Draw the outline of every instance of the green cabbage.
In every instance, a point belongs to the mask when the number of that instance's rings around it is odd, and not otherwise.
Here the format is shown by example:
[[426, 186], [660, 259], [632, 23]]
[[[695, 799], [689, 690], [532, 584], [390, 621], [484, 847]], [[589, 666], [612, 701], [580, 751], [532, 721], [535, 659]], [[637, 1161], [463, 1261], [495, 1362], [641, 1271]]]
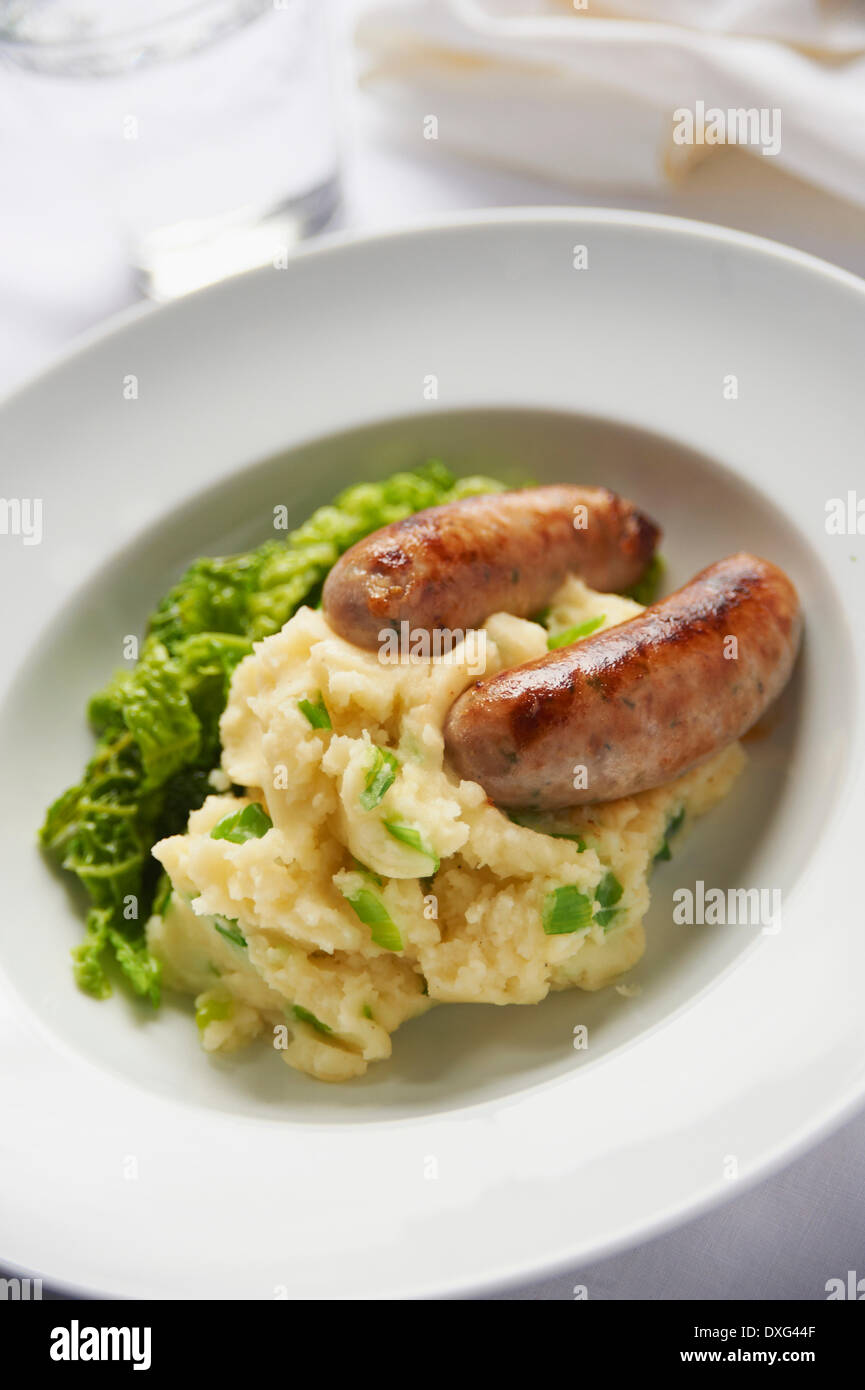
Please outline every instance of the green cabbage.
[[249, 553], [223, 558], [202, 558], [193, 563], [152, 614], [136, 667], [119, 672], [88, 704], [88, 719], [99, 742], [79, 782], [65, 791], [49, 808], [39, 836], [46, 851], [79, 879], [89, 900], [84, 941], [73, 952], [77, 982], [84, 990], [100, 998], [112, 992], [107, 969], [112, 959], [135, 993], [159, 1003], [159, 966], [146, 949], [145, 930], [161, 873], [150, 849], [159, 839], [184, 830], [190, 811], [200, 806], [211, 789], [207, 777], [220, 758], [219, 724], [234, 669], [258, 639], [278, 631], [303, 602], [317, 603], [325, 576], [341, 553], [367, 534], [422, 509], [476, 493], [499, 490], [502, 485], [488, 478], [457, 479], [435, 460], [411, 472], [349, 488], [283, 540], [271, 540]]

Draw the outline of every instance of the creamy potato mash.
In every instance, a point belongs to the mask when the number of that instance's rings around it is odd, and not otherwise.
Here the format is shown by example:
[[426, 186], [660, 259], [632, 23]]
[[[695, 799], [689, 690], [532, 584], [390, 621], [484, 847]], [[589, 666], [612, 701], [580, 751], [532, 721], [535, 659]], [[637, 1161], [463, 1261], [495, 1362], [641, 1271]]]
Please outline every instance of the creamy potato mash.
[[571, 577], [557, 593], [544, 626], [499, 612], [485, 623], [485, 643], [462, 644], [434, 661], [385, 662], [336, 636], [320, 611], [302, 608], [237, 667], [221, 725], [224, 774], [244, 795], [213, 795], [190, 816], [187, 833], [162, 840], [153, 850], [171, 878], [172, 893], [148, 925], [149, 948], [163, 963], [165, 984], [194, 994], [203, 1045], [209, 1051], [230, 1051], [263, 1034], [288, 1064], [321, 1080], [348, 1080], [391, 1053], [391, 1035], [399, 1024], [439, 1002], [535, 1003], [557, 988], [601, 989], [636, 963], [643, 952], [649, 871], [671, 828], [707, 810], [725, 795], [745, 761], [738, 743], [666, 787], [614, 802], [513, 819], [488, 802], [479, 784], [458, 780], [445, 766], [442, 727], [453, 700], [478, 677], [478, 650], [487, 674], [546, 655], [548, 636], [601, 618], [597, 631], [642, 611], [629, 599], [594, 592]]

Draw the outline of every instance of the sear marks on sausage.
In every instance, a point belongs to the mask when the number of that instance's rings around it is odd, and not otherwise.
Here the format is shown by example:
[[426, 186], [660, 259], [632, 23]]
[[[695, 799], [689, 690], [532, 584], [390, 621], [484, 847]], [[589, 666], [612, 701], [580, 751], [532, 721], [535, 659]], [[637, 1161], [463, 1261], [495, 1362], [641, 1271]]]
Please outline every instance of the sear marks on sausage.
[[481, 680], [456, 699], [445, 724], [445, 741], [451, 763], [460, 776], [480, 783], [492, 800], [507, 807], [553, 809], [628, 796], [668, 782], [743, 735], [777, 697], [789, 678], [800, 642], [801, 618], [796, 590], [779, 567], [741, 552], [706, 568], [683, 588], [632, 619], [530, 663]]
[[654, 553], [661, 530], [631, 503], [606, 489], [563, 484], [469, 498], [423, 511], [369, 535], [347, 551], [330, 571], [323, 590], [323, 608], [329, 624], [344, 638], [367, 649], [379, 645], [382, 631], [407, 621], [413, 630], [462, 630], [479, 627], [493, 612], [504, 611], [526, 618], [543, 608], [569, 573], [578, 574], [593, 589], [619, 593], [638, 581]]

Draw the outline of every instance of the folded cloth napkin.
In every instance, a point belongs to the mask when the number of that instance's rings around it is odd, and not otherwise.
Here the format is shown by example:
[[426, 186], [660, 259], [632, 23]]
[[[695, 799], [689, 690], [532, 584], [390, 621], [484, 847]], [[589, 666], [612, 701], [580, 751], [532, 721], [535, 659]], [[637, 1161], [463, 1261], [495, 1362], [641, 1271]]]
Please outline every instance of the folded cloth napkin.
[[[708, 33], [770, 38], [821, 55], [865, 53], [865, 10], [860, 0], [587, 0], [586, 4], [575, 4], [573, 0], [538, 0], [530, 9], [534, 14], [548, 14], [574, 10], [600, 18], [628, 19], [676, 25]], [[509, 9], [510, 14], [528, 11], [524, 0], [517, 0]]]
[[865, 205], [865, 8], [860, 0], [373, 0], [362, 10], [356, 29], [361, 87], [377, 100], [393, 129], [416, 141], [435, 139], [464, 153], [559, 180], [583, 189], [657, 190], [686, 174], [693, 164], [724, 142], [742, 144], [754, 155], [853, 202]]

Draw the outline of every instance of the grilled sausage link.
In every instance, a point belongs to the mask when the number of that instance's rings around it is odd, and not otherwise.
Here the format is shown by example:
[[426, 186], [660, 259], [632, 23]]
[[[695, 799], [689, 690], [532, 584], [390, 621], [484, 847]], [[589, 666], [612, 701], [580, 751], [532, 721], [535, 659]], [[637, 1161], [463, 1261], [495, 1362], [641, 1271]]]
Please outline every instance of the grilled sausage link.
[[492, 800], [508, 807], [554, 809], [630, 795], [663, 784], [701, 762], [746, 732], [778, 695], [790, 676], [800, 639], [801, 619], [796, 590], [777, 566], [741, 552], [706, 568], [684, 587], [632, 619], [527, 664], [479, 681], [456, 700], [446, 720], [445, 741], [452, 764], [461, 777], [479, 782]]
[[333, 567], [323, 589], [323, 608], [329, 624], [344, 638], [367, 649], [379, 645], [381, 631], [407, 620], [412, 630], [477, 628], [496, 610], [526, 617], [543, 608], [569, 573], [579, 574], [592, 588], [608, 592], [626, 590], [640, 578], [653, 554], [660, 529], [631, 503], [608, 490], [564, 484], [469, 498], [425, 510], [371, 534], [347, 551]]

